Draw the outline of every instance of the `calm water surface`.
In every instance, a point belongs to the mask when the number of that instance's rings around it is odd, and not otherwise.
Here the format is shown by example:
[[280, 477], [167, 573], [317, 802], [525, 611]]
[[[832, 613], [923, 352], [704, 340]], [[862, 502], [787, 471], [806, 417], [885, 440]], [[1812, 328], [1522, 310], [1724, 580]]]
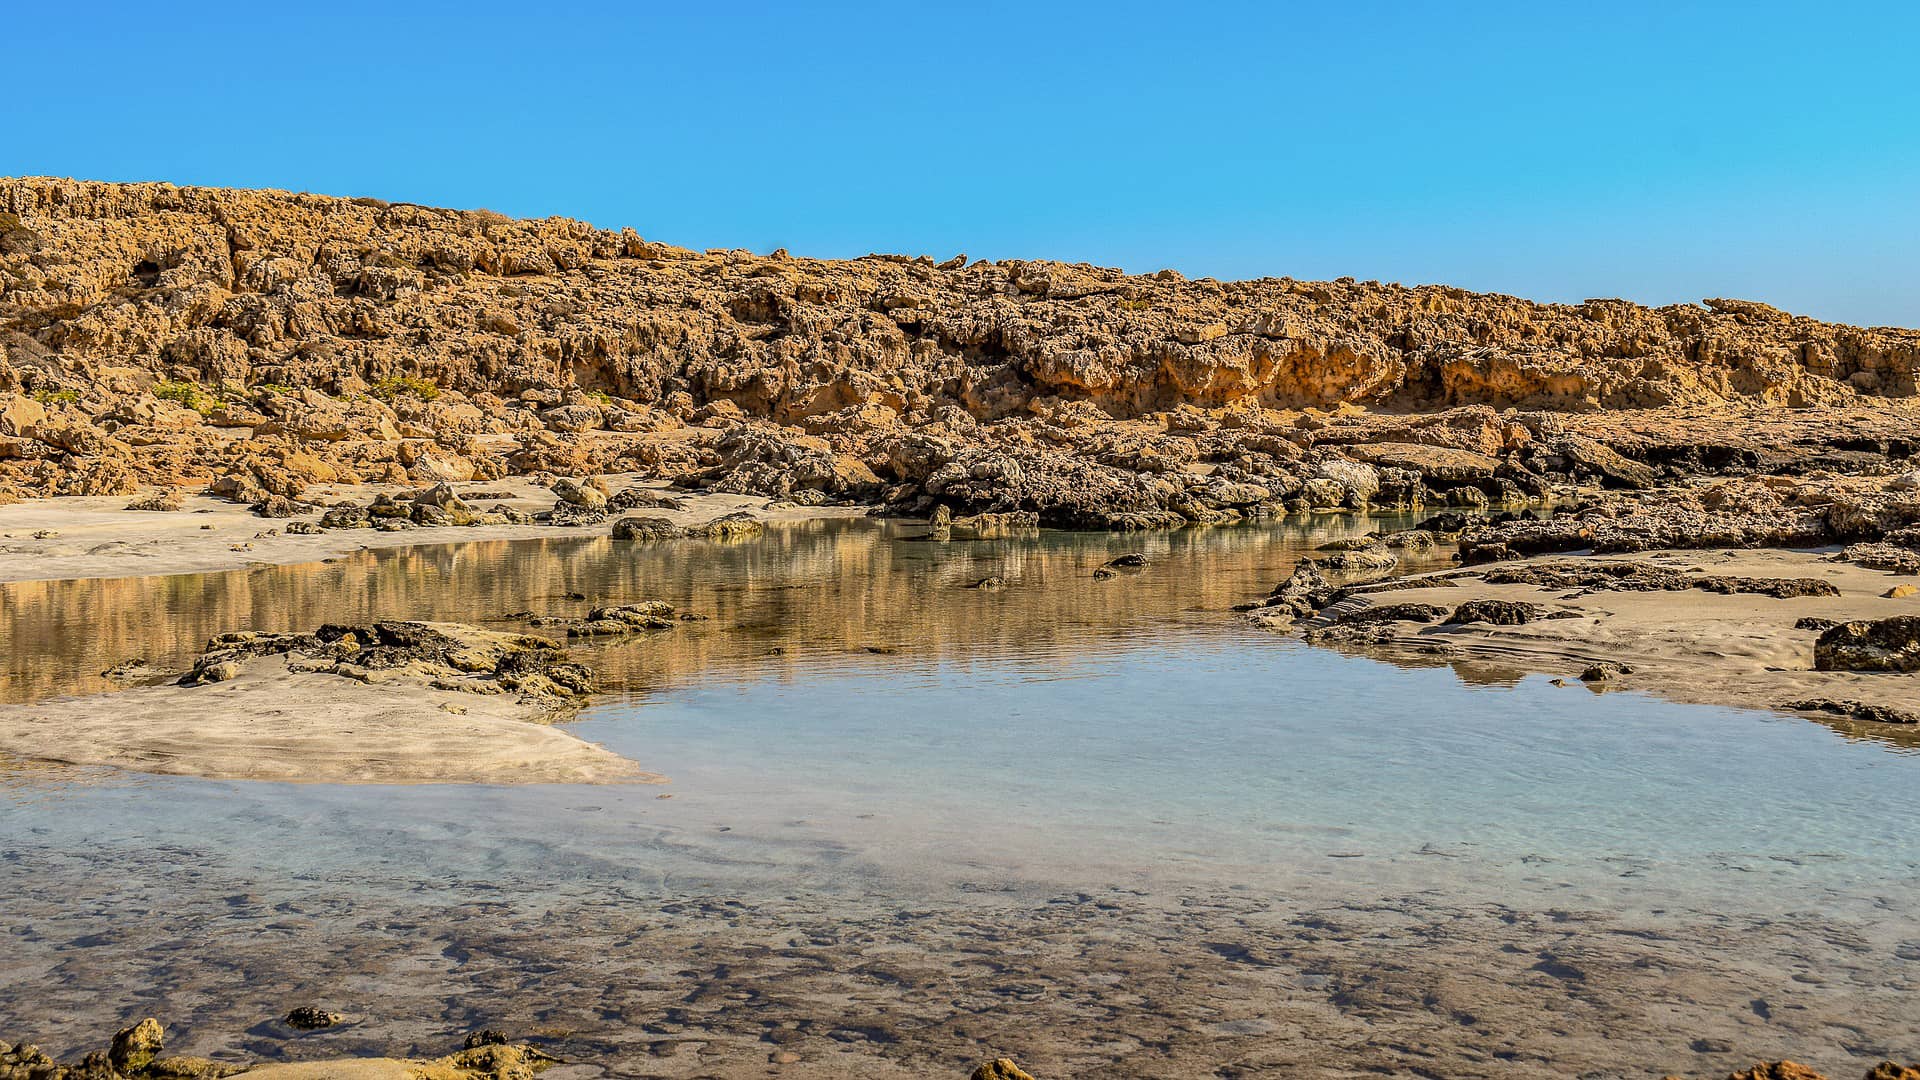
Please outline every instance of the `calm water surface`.
[[[129, 657], [182, 666], [208, 634], [238, 627], [285, 629], [374, 616], [482, 620], [522, 610], [574, 613], [592, 603], [662, 597], [711, 619], [591, 653], [618, 687], [571, 728], [673, 779], [666, 787], [285, 786], [41, 769], [15, 762], [0, 780], [0, 853], [34, 869], [35, 897], [97, 888], [104, 867], [150, 867], [156, 851], [197, 872], [143, 895], [191, 904], [240, 883], [321, 882], [370, 918], [432, 886], [486, 883], [522, 909], [563, 913], [623, 899], [837, 897], [854, 904], [978, 903], [1078, 889], [1173, 897], [1204, 888], [1256, 898], [1398, 891], [1475, 902], [1649, 913], [1738, 911], [1766, 919], [1849, 918], [1885, 937], [1871, 948], [1904, 948], [1903, 911], [1920, 895], [1920, 759], [1895, 744], [1848, 740], [1808, 720], [1587, 691], [1491, 669], [1394, 666], [1245, 630], [1224, 609], [1268, 589], [1312, 545], [1398, 521], [1337, 518], [1307, 527], [1243, 527], [1140, 537], [1045, 534], [989, 542], [930, 544], [911, 526], [860, 521], [781, 528], [759, 542], [641, 547], [598, 541], [483, 544], [362, 555], [323, 565], [180, 577], [0, 586], [9, 699], [104, 690], [100, 671]], [[0, 994], [0, 1019], [54, 969], [17, 960], [19, 982]], [[1152, 566], [1109, 582], [1091, 579], [1094, 566], [1139, 549]], [[966, 588], [989, 574], [1009, 580], [1004, 592]], [[22, 947], [59, 953], [58, 934]], [[103, 920], [158, 916], [100, 910]]]

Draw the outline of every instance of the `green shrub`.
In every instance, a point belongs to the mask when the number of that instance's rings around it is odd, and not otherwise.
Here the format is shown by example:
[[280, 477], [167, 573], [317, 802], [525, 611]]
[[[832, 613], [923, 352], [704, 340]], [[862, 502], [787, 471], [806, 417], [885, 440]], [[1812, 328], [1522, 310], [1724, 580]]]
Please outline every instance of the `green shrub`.
[[408, 375], [391, 375], [381, 379], [372, 386], [372, 395], [389, 402], [403, 396], [423, 401], [433, 401], [440, 393], [439, 387], [430, 380], [421, 377]]
[[72, 389], [62, 389], [54, 390], [42, 389], [34, 391], [32, 395], [33, 399], [42, 404], [52, 405], [67, 404], [77, 404], [79, 400], [79, 392]]
[[217, 399], [195, 383], [183, 381], [163, 381], [156, 384], [152, 389], [154, 396], [161, 400], [173, 402], [193, 410], [204, 413], [215, 407]]

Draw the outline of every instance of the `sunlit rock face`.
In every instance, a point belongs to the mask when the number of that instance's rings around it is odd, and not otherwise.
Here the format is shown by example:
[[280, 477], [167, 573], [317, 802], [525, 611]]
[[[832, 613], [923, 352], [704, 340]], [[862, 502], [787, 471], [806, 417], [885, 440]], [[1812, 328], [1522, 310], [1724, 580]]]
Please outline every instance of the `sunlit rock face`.
[[934, 495], [929, 480], [956, 487], [959, 510], [1037, 512], [1061, 523], [1144, 525], [1211, 519], [1236, 505], [1189, 489], [1195, 465], [1224, 466], [1226, 483], [1313, 477], [1298, 451], [1330, 440], [1307, 410], [1451, 413], [1437, 430], [1346, 433], [1345, 444], [1384, 438], [1499, 456], [1552, 433], [1541, 416], [1704, 407], [1884, 408], [1915, 395], [1920, 333], [1827, 324], [1732, 299], [1654, 309], [1612, 300], [1553, 306], [1445, 287], [1269, 279], [1233, 283], [1038, 261], [974, 262], [881, 255], [841, 261], [680, 249], [563, 218], [516, 222], [497, 214], [278, 192], [20, 178], [0, 182], [0, 479], [16, 494], [131, 494], [152, 483], [216, 483], [249, 502], [335, 480], [421, 483], [625, 469], [779, 494], [891, 502]]

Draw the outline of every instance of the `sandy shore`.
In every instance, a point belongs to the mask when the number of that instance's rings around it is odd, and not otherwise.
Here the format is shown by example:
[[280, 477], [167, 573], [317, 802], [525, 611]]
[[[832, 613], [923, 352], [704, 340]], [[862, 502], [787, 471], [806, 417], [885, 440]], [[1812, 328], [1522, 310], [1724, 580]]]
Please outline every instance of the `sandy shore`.
[[[1832, 551], [1750, 550], [1653, 551], [1621, 556], [1550, 556], [1416, 576], [1404, 581], [1434, 580], [1432, 588], [1398, 588], [1354, 598], [1367, 605], [1428, 604], [1453, 609], [1472, 599], [1524, 601], [1564, 615], [1512, 625], [1393, 622], [1379, 624], [1365, 651], [1403, 664], [1449, 664], [1472, 681], [1505, 681], [1526, 673], [1545, 673], [1597, 691], [1638, 690], [1684, 702], [1778, 709], [1811, 699], [1849, 700], [1912, 711], [1920, 708], [1920, 674], [1813, 671], [1813, 645], [1820, 632], [1795, 626], [1802, 619], [1849, 621], [1920, 613], [1920, 597], [1889, 598], [1883, 595], [1896, 585], [1915, 580], [1834, 560]], [[1696, 589], [1646, 592], [1549, 588], [1519, 584], [1488, 584], [1482, 576], [1497, 569], [1566, 562], [1644, 562], [1677, 571], [1759, 578], [1813, 578], [1833, 584], [1839, 595], [1780, 598], [1757, 594], [1723, 594]], [[1595, 665], [1629, 668], [1582, 683], [1579, 676]]]
[[[485, 525], [382, 532], [367, 528], [330, 530], [314, 535], [288, 535], [284, 529], [290, 521], [317, 521], [319, 513], [286, 520], [257, 517], [246, 506], [204, 495], [190, 495], [180, 511], [129, 511], [124, 508], [140, 496], [80, 497], [25, 501], [0, 507], [0, 582], [118, 577], [224, 571], [255, 565], [281, 565], [315, 561], [363, 550], [503, 539], [552, 539], [606, 536], [609, 524], [578, 527], [542, 525]], [[785, 506], [769, 509], [769, 500], [758, 496], [673, 492], [685, 509], [633, 511], [688, 526], [742, 510], [768, 522], [864, 515], [865, 508]], [[474, 504], [480, 507], [511, 507], [531, 512], [552, 509], [554, 494], [524, 477], [499, 481], [454, 484], [455, 492], [509, 492], [513, 498]], [[306, 497], [324, 503], [347, 501], [364, 504], [380, 493], [405, 494], [417, 487], [325, 485], [314, 488]], [[631, 476], [604, 476], [612, 491], [631, 485], [665, 490], [657, 481], [642, 482]]]
[[151, 685], [110, 694], [0, 707], [0, 752], [68, 765], [108, 766], [142, 772], [226, 779], [350, 783], [564, 783], [665, 782], [629, 760], [553, 726], [551, 709], [510, 694], [487, 695], [441, 690], [399, 680], [371, 685], [329, 674], [289, 671], [286, 656], [263, 656], [248, 663], [239, 678], [204, 686]]
[[[554, 783], [663, 782], [635, 763], [553, 727], [550, 707], [508, 695], [487, 696], [442, 690], [400, 680], [371, 685], [330, 675], [289, 671], [284, 656], [252, 660], [240, 678], [210, 686], [148, 685], [108, 694], [0, 707], [0, 752], [45, 762], [225, 779], [368, 783]], [[610, 526], [491, 525], [382, 532], [364, 528], [289, 535], [286, 520], [260, 518], [241, 505], [204, 496], [190, 496], [180, 511], [128, 511], [129, 498], [64, 498], [0, 506], [0, 581], [82, 579], [225, 571], [253, 565], [312, 562], [361, 550], [499, 539], [547, 539], [605, 536]], [[690, 526], [743, 510], [764, 522], [859, 515], [859, 508], [768, 507], [768, 499], [749, 496], [675, 493], [685, 508], [639, 512]], [[455, 485], [457, 491], [509, 492], [512, 498], [481, 503], [533, 511], [552, 508], [553, 493], [525, 479]], [[376, 494], [411, 488], [334, 486], [312, 492], [317, 501], [367, 503]], [[632, 477], [606, 477], [615, 492], [635, 482]]]

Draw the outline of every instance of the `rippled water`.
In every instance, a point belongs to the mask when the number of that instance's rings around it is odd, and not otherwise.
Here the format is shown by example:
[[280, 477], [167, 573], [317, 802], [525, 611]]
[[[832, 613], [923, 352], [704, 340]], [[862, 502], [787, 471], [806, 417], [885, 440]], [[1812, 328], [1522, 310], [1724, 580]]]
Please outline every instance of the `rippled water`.
[[[103, 1015], [121, 1016], [109, 967], [61, 966], [77, 935], [160, 925], [170, 905], [225, 928], [221, 897], [238, 888], [255, 899], [322, 897], [363, 930], [408, 913], [396, 935], [435, 939], [434, 919], [416, 910], [425, 890], [496, 890], [516, 918], [572, 919], [719, 895], [757, 906], [835, 900], [849, 919], [908, 905], [1021, 903], [1074, 890], [1172, 903], [1215, 894], [1254, 903], [1417, 894], [1430, 902], [1719, 920], [1734, 911], [1762, 926], [1843, 919], [1875, 961], [1860, 979], [1905, 988], [1906, 911], [1920, 896], [1920, 760], [1895, 745], [1849, 740], [1804, 719], [1603, 694], [1488, 669], [1392, 666], [1245, 630], [1224, 612], [1282, 577], [1305, 548], [1390, 522], [1329, 518], [1313, 528], [1243, 527], [1139, 537], [1050, 534], [978, 543], [932, 544], [913, 527], [860, 521], [779, 529], [760, 542], [639, 547], [600, 541], [489, 544], [362, 555], [326, 565], [171, 578], [0, 586], [10, 699], [103, 688], [98, 672], [130, 656], [181, 665], [207, 634], [240, 626], [280, 629], [377, 616], [479, 620], [525, 609], [571, 613], [592, 603], [660, 596], [712, 619], [592, 654], [622, 689], [585, 713], [572, 729], [673, 778], [656, 787], [364, 787], [222, 782], [0, 765], [0, 851], [21, 874], [0, 919], [21, 927], [0, 1011], [40, 1020], [37, 996], [55, 978], [71, 993], [92, 978]], [[162, 999], [209, 976], [186, 947], [147, 977]], [[101, 902], [52, 933], [59, 896], [96, 896], [107, 880], [141, 899]], [[1133, 549], [1150, 555], [1147, 570], [1096, 582], [1092, 568]], [[1010, 582], [1000, 593], [965, 587], [989, 574]]]

